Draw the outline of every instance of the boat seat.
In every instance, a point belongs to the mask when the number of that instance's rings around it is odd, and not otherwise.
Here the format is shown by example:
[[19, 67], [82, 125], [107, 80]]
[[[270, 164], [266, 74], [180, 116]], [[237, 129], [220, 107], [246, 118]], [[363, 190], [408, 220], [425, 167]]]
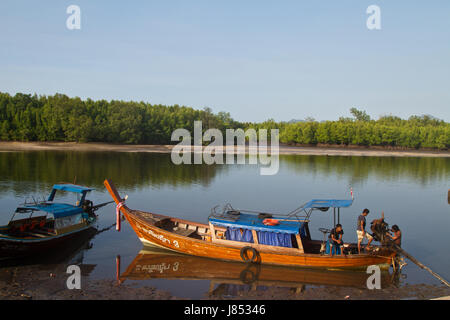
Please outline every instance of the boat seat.
[[179, 235], [183, 236], [188, 237], [194, 233], [196, 232], [196, 230], [186, 229], [175, 229], [173, 232]]
[[138, 215], [144, 219], [154, 224], [158, 224], [157, 223], [160, 225], [170, 220], [170, 218], [162, 217], [158, 217], [153, 215], [153, 214], [135, 210], [134, 213]]
[[34, 232], [25, 232], [25, 234], [41, 238], [45, 238], [49, 236], [41, 234]]

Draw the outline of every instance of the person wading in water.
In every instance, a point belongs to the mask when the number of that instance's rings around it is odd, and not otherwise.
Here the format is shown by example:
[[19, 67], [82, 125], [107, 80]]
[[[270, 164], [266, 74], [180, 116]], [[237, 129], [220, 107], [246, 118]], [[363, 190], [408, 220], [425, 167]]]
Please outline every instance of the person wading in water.
[[385, 234], [392, 239], [392, 241], [400, 247], [401, 247], [401, 241], [402, 235], [401, 231], [397, 225], [393, 225], [390, 231], [391, 231], [395, 234], [393, 235], [392, 236], [389, 232]]

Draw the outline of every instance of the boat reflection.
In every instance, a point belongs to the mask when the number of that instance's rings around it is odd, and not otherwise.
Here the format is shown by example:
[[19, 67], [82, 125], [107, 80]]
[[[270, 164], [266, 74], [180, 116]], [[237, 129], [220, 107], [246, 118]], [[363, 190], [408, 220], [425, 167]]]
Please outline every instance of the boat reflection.
[[80, 268], [82, 276], [89, 276], [96, 266], [96, 265], [83, 263], [84, 257], [84, 253], [92, 248], [93, 245], [91, 241], [99, 232], [95, 229], [91, 229], [78, 237], [73, 239], [73, 241], [55, 251], [44, 252], [38, 256], [27, 257], [0, 261], [0, 270], [15, 267], [31, 265], [38, 265], [40, 270], [50, 270], [63, 272], [65, 273], [68, 265], [78, 265]]
[[[210, 280], [209, 295], [214, 296], [234, 295], [237, 291], [264, 290], [268, 287], [286, 288], [293, 292], [302, 292], [306, 285], [319, 286], [338, 286], [362, 288], [367, 288], [367, 280], [370, 275], [363, 271], [351, 271], [297, 268], [222, 261], [218, 260], [185, 255], [174, 253], [164, 250], [146, 248], [141, 250], [124, 272], [120, 274], [120, 261], [117, 261], [117, 279], [121, 284], [126, 280], [149, 280], [156, 279], [179, 280]], [[385, 288], [392, 284], [392, 277], [387, 270], [381, 270], [381, 287]]]

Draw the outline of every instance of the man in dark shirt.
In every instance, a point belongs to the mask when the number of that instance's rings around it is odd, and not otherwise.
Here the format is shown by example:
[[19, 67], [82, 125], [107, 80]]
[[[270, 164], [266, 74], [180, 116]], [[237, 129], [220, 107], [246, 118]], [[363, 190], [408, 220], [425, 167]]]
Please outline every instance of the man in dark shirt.
[[360, 253], [361, 249], [361, 243], [364, 238], [368, 239], [367, 249], [370, 249], [370, 245], [373, 239], [373, 238], [370, 234], [365, 231], [366, 223], [366, 217], [369, 213], [369, 208], [368, 210], [367, 208], [363, 210], [362, 214], [358, 216], [357, 225], [357, 233], [358, 241], [357, 246], [358, 244], [358, 253]]
[[330, 256], [332, 255], [333, 249], [336, 254], [344, 255], [343, 254], [343, 250], [340, 249], [343, 245], [342, 237], [344, 232], [343, 231], [342, 226], [341, 224], [337, 224], [331, 231], [329, 237], [329, 241], [332, 246], [330, 249]]

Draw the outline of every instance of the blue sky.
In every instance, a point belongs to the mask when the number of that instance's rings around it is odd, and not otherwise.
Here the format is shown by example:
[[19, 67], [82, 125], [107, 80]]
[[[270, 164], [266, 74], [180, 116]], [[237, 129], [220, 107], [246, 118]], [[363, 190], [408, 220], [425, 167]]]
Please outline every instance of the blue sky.
[[[176, 104], [199, 108], [210, 107], [214, 112], [227, 111], [238, 121], [252, 121], [301, 119], [310, 116], [318, 120], [332, 120], [349, 114], [350, 107], [363, 108], [374, 118], [388, 113], [405, 118], [411, 115], [430, 114], [450, 122], [450, 1], [365, 1], [361, 0], [319, 1], [122, 1], [19, 1], [1, 0], [0, 5], [0, 91], [13, 94], [17, 92], [44, 94], [62, 93], [83, 98], [135, 100], [169, 105]], [[81, 30], [67, 30], [66, 25], [66, 7], [76, 3], [81, 9]], [[381, 8], [381, 30], [368, 30], [366, 8], [373, 3]]]

